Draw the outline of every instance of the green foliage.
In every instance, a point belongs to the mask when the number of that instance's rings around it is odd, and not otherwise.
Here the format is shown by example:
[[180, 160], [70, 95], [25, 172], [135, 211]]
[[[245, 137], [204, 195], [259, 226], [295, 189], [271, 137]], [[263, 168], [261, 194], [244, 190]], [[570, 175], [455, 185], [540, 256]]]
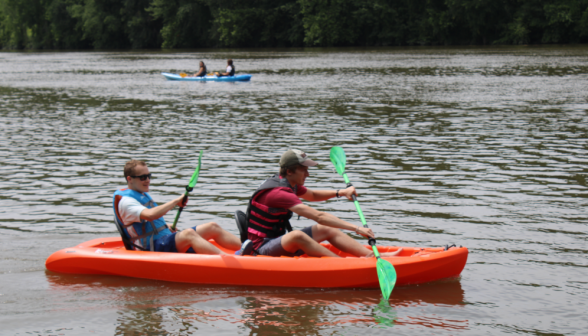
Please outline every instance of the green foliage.
[[127, 48], [130, 44], [130, 39], [123, 33], [125, 26], [121, 12], [123, 12], [124, 2], [117, 0], [85, 0], [84, 2], [72, 5], [69, 9], [72, 17], [78, 19], [78, 27], [83, 33], [83, 38], [91, 40], [95, 49], [118, 49]]
[[0, 0], [0, 47], [7, 49], [80, 49], [165, 48], [242, 47], [358, 46], [494, 44], [564, 43], [588, 43], [588, 0], [168, 0]]
[[453, 31], [453, 38], [449, 42], [468, 44], [487, 44], [495, 40], [500, 37], [501, 20], [508, 17], [511, 9], [512, 0], [447, 0], [448, 12], [450, 16], [449, 20], [453, 28], [458, 28]]
[[146, 10], [151, 0], [68, 0], [73, 2], [68, 7], [68, 11], [72, 18], [77, 19], [76, 29], [82, 33], [82, 39], [90, 40], [95, 49], [154, 48], [160, 47], [161, 41], [159, 33], [161, 22], [152, 17]]
[[581, 18], [578, 23], [577, 28], [576, 28], [578, 32], [580, 37], [588, 37], [588, 8], [585, 8], [587, 9], [583, 11]]
[[354, 42], [357, 38], [357, 34], [354, 29], [358, 23], [352, 20], [354, 12], [357, 8], [354, 0], [300, 0], [301, 7], [302, 11], [305, 34], [304, 42], [308, 45], [314, 45], [329, 46], [349, 44]]
[[0, 12], [2, 15], [2, 22], [1, 35], [2, 45], [11, 48], [18, 49], [35, 47], [38, 42], [44, 38], [38, 35], [47, 24], [43, 10], [42, 2], [38, 0], [24, 0], [20, 1], [14, 0], [0, 0]]
[[210, 38], [209, 30], [212, 17], [209, 7], [204, 1], [196, 0], [152, 0], [150, 7], [146, 10], [151, 13], [152, 17], [163, 22], [161, 33], [163, 43], [161, 47], [166, 48], [194, 48], [210, 46], [212, 42]]
[[152, 0], [125, 0], [121, 3], [123, 4], [120, 14], [125, 25], [125, 32], [131, 48], [135, 49], [148, 48], [160, 48], [162, 43], [162, 38], [160, 32], [162, 25], [162, 19], [152, 16], [150, 12], [146, 9], [150, 6]]
[[91, 45], [88, 39], [84, 39], [82, 31], [77, 28], [78, 24], [78, 20], [70, 15], [68, 8], [81, 0], [53, 0], [47, 8], [45, 15], [50, 25], [50, 34], [45, 39], [46, 42], [44, 48], [49, 49], [88, 49]]
[[2, 46], [6, 48], [17, 49], [23, 48], [27, 40], [26, 26], [23, 21], [25, 15], [19, 10], [18, 6], [15, 6], [15, 1], [5, 0], [0, 0], [0, 15], [2, 15], [2, 20], [0, 23], [0, 38]]
[[229, 1], [221, 2], [209, 0], [215, 18], [213, 24], [213, 37], [219, 41], [221, 46], [245, 47], [279, 47], [302, 46], [304, 33], [300, 17], [300, 7], [296, 1], [288, 0], [267, 0]]

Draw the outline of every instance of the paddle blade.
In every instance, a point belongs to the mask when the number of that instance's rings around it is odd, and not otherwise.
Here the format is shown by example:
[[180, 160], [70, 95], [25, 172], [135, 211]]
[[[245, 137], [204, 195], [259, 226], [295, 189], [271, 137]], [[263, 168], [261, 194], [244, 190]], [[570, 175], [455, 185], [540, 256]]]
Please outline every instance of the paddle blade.
[[199, 173], [199, 171], [201, 167], [201, 160], [203, 153], [203, 152], [201, 149], [199, 156], [198, 165], [193, 174], [188, 185], [191, 189], [192, 188], [196, 185], [198, 179]]
[[396, 282], [397, 278], [396, 272], [394, 268], [391, 263], [381, 258], [377, 258], [377, 265], [376, 263], [377, 269], [378, 277], [382, 294], [385, 300], [388, 300]]
[[338, 146], [334, 146], [336, 147], [332, 147], [330, 153], [330, 157], [331, 161], [335, 167], [339, 175], [343, 175], [345, 173], [346, 155], [343, 149], [344, 148], [342, 148]]
[[389, 327], [393, 327], [396, 323], [397, 317], [396, 309], [393, 307], [391, 307], [389, 301], [382, 299], [378, 305], [374, 310], [374, 319], [377, 324], [384, 325]]
[[180, 75], [179, 73], [180, 77], [184, 78], [188, 76], [187, 75], [186, 73], [180, 73]]

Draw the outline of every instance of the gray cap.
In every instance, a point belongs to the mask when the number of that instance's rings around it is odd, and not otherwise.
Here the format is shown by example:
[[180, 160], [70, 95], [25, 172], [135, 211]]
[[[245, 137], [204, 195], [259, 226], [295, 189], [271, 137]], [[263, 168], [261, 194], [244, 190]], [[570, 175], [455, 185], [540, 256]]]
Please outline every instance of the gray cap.
[[309, 167], [318, 165], [318, 163], [312, 160], [307, 157], [306, 153], [296, 149], [290, 149], [283, 154], [280, 160], [280, 167], [287, 167], [292, 165], [297, 164], [303, 165]]

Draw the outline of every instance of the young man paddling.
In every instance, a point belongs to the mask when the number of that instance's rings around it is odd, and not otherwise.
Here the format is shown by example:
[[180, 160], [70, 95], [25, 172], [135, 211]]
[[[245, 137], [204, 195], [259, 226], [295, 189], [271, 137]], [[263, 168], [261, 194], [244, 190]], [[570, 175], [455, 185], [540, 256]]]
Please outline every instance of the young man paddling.
[[239, 249], [241, 245], [239, 238], [224, 230], [214, 221], [178, 232], [171, 230], [162, 217], [176, 206], [184, 206], [188, 203], [184, 201], [182, 195], [173, 200], [158, 206], [148, 193], [151, 179], [151, 174], [145, 162], [136, 160], [129, 160], [124, 167], [124, 176], [127, 182], [127, 188], [116, 191], [113, 196], [113, 205], [117, 223], [123, 228], [124, 233], [136, 249], [148, 250], [160, 252], [187, 252], [203, 254], [225, 254], [207, 240], [213, 239], [220, 245], [228, 249], [235, 250]]
[[[311, 190], [304, 186], [305, 179], [309, 176], [308, 168], [318, 164], [307, 157], [305, 153], [299, 150], [292, 149], [285, 152], [280, 159], [280, 173], [264, 182], [254, 193], [250, 200], [247, 212], [248, 240], [243, 244], [245, 253], [253, 249], [259, 254], [273, 256], [294, 256], [306, 253], [310, 256], [323, 256], [338, 257], [337, 255], [318, 243], [326, 240], [340, 250], [359, 257], [371, 257], [374, 253], [340, 230], [345, 229], [367, 237], [376, 237], [371, 229], [358, 226], [345, 221], [331, 214], [314, 209], [302, 203], [299, 198], [309, 201], [323, 201], [336, 197], [345, 197], [352, 201], [352, 195], [357, 195], [354, 187], [337, 190]], [[291, 231], [289, 220], [293, 213], [314, 220], [318, 224], [299, 230]], [[381, 256], [386, 257], [398, 254], [401, 250], [390, 253], [382, 253]]]

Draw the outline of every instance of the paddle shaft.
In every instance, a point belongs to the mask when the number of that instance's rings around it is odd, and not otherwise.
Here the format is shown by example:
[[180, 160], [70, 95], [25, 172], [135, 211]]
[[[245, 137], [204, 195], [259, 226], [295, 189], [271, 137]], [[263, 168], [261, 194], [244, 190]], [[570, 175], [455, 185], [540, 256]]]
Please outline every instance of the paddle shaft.
[[[368, 226], [356, 196], [353, 194], [352, 196], [356, 209], [358, 213], [363, 226], [363, 227], [368, 228]], [[376, 240], [373, 238], [369, 238], [368, 243], [372, 248], [375, 256], [376, 258], [380, 258], [379, 252], [377, 251], [376, 244]], [[346, 173], [343, 173], [343, 176], [348, 188], [349, 187], [352, 186], [348, 177]]]
[[[172, 230], [175, 230], [176, 225], [182, 212], [184, 207], [180, 207], [176, 215], [174, 222], [172, 226]], [[188, 196], [189, 191], [188, 190], [189, 186], [186, 186], [186, 192], [184, 193], [183, 202], [184, 203], [185, 203]]]
[[[186, 203], [188, 195], [188, 193], [192, 191], [196, 184], [198, 179], [199, 173], [199, 171], [201, 167], [201, 161], [203, 153], [201, 149], [198, 161], [198, 165], [193, 174], [188, 185], [185, 187], [186, 191], [183, 198], [183, 203]], [[184, 207], [180, 207], [175, 218], [174, 222], [172, 226], [172, 230], [175, 230], [177, 222], [178, 222], [180, 215], [183, 210]]]
[[[383, 297], [388, 300], [397, 278], [396, 272], [392, 264], [386, 260], [382, 259], [376, 247], [376, 240], [373, 238], [368, 238], [369, 245], [371, 246], [376, 260], [376, 268]], [[345, 172], [346, 156], [343, 148], [336, 146], [331, 148], [330, 155], [331, 161], [335, 167], [339, 175], [343, 176], [348, 188], [352, 186]], [[368, 228], [365, 218], [355, 195], [351, 195], [357, 211], [360, 217], [362, 224], [365, 228]]]

